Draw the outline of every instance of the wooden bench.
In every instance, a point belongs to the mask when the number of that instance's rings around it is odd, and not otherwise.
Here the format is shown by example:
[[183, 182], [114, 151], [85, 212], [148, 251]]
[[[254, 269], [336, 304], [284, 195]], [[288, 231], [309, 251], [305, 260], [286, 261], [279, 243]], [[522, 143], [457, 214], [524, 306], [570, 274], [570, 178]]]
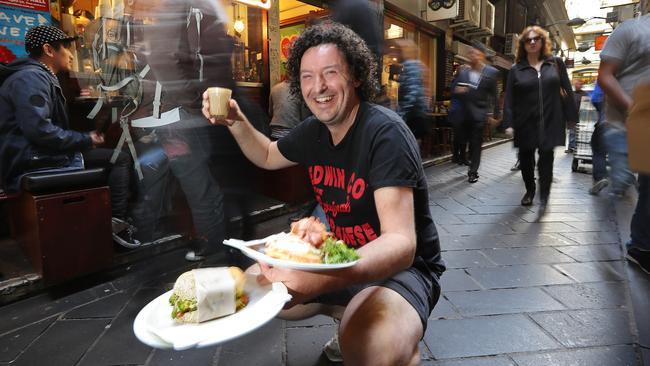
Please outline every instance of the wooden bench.
[[22, 183], [22, 191], [8, 201], [10, 215], [12, 237], [19, 243], [30, 260], [35, 270], [47, 283], [56, 283], [111, 266], [113, 259], [113, 246], [111, 234], [111, 211], [109, 190], [105, 183], [105, 173], [103, 169], [84, 170], [60, 173], [51, 173], [24, 177]]

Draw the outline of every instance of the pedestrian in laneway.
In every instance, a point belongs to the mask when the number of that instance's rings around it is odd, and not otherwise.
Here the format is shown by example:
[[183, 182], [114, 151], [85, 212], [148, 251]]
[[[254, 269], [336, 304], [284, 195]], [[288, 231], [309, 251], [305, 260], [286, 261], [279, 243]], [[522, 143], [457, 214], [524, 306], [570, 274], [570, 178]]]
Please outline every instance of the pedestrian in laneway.
[[[524, 29], [519, 39], [515, 64], [510, 71], [507, 83], [504, 124], [508, 133], [514, 133], [514, 145], [519, 148], [520, 167], [527, 192], [520, 202], [525, 206], [532, 205], [536, 190], [534, 171], [536, 149], [539, 156], [538, 166], [540, 189], [540, 215], [544, 213], [549, 197], [553, 175], [554, 147], [565, 145], [565, 130], [567, 121], [577, 121], [578, 115], [570, 82], [565, 65], [561, 59], [552, 56], [548, 32], [539, 26], [530, 26]], [[568, 104], [562, 99], [568, 99]]]
[[415, 43], [410, 40], [405, 39], [396, 41], [401, 69], [398, 80], [399, 84], [398, 95], [398, 113], [410, 128], [416, 139], [420, 140], [429, 133], [430, 126], [431, 122], [426, 115], [428, 108], [423, 81], [425, 70], [425, 66], [418, 58], [418, 49]]
[[469, 143], [470, 163], [468, 171], [468, 181], [473, 184], [479, 180], [478, 171], [480, 164], [483, 130], [488, 117], [498, 116], [497, 85], [498, 71], [493, 67], [486, 64], [486, 48], [483, 44], [476, 42], [469, 54], [469, 67], [462, 69], [459, 73], [453, 93], [460, 101], [460, 109], [462, 113], [462, 128]]
[[[642, 8], [645, 15], [626, 21], [617, 27], [609, 37], [600, 55], [601, 61], [598, 80], [605, 94], [605, 118], [606, 126], [605, 137], [611, 170], [610, 175], [611, 187], [610, 194], [614, 197], [619, 197], [636, 181], [628, 165], [628, 152], [626, 122], [629, 113], [646, 113], [638, 106], [648, 104], [646, 93], [641, 100], [632, 100], [632, 92], [641, 82], [646, 83], [650, 82], [650, 13], [650, 2], [646, 0]], [[646, 272], [650, 274], [650, 175], [639, 174], [639, 195], [636, 209], [631, 224], [631, 239], [627, 244], [627, 259], [637, 264]], [[643, 118], [648, 119], [647, 113]]]
[[451, 82], [449, 91], [451, 99], [450, 103], [450, 107], [448, 111], [448, 120], [453, 129], [452, 154], [452, 161], [460, 165], [469, 165], [467, 158], [467, 143], [462, 126], [463, 122], [463, 113], [461, 109], [461, 104], [459, 99], [450, 92], [455, 89], [457, 83], [458, 75], [460, 71], [460, 66], [455, 69], [454, 76]]
[[632, 103], [631, 92], [638, 81], [650, 74], [650, 28], [650, 21], [646, 15], [640, 18], [628, 20], [619, 26], [608, 38], [600, 55], [601, 60], [599, 71], [598, 81], [605, 94], [605, 125], [604, 140], [606, 145], [610, 167], [610, 195], [614, 198], [619, 198], [623, 196], [630, 186], [634, 185], [636, 180], [628, 165], [628, 153], [627, 134], [625, 124], [626, 115]]
[[609, 183], [608, 179], [606, 153], [606, 149], [603, 136], [605, 127], [604, 122], [603, 100], [604, 98], [603, 92], [599, 84], [597, 82], [591, 94], [591, 102], [598, 113], [598, 119], [594, 127], [590, 143], [592, 151], [592, 176], [594, 184], [588, 192], [592, 195], [598, 195]]

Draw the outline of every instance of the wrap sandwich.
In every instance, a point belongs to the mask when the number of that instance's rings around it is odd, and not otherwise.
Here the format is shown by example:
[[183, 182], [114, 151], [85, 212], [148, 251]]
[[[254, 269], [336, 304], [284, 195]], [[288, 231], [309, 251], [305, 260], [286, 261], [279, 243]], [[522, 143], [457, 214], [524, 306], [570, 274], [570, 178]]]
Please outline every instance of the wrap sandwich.
[[246, 306], [248, 298], [244, 292], [245, 276], [241, 269], [234, 267], [220, 267], [218, 268], [207, 268], [195, 269], [181, 274], [174, 284], [173, 291], [169, 301], [173, 308], [171, 315], [174, 320], [184, 323], [197, 323], [232, 314]]

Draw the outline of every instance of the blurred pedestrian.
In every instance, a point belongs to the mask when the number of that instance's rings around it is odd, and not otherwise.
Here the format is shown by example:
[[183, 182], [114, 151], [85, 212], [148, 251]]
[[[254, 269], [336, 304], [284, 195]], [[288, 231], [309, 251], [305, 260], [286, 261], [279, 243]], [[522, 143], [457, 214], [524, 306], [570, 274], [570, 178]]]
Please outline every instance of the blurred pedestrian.
[[599, 71], [598, 81], [605, 95], [605, 125], [604, 140], [606, 145], [610, 167], [610, 195], [615, 198], [622, 197], [630, 186], [634, 185], [636, 180], [628, 165], [628, 148], [625, 121], [628, 110], [632, 103], [631, 92], [638, 81], [650, 73], [649, 48], [650, 22], [647, 15], [629, 20], [618, 26], [608, 38], [600, 55], [601, 60]]
[[448, 111], [448, 121], [451, 125], [453, 129], [452, 154], [452, 161], [460, 165], [469, 165], [467, 158], [467, 141], [464, 134], [463, 125], [463, 112], [461, 108], [461, 104], [459, 98], [451, 92], [455, 89], [458, 79], [458, 75], [460, 71], [460, 66], [458, 66], [454, 72], [454, 76], [450, 84], [449, 91], [451, 101], [450, 102], [450, 107]]
[[[632, 108], [633, 104], [647, 104], [647, 94], [640, 100], [632, 100], [632, 91], [641, 82], [650, 82], [650, 41], [650, 25], [649, 2], [645, 0], [641, 7], [644, 15], [637, 18], [628, 20], [619, 25], [609, 37], [600, 55], [601, 61], [598, 80], [605, 94], [605, 121], [606, 125], [605, 138], [610, 165], [610, 194], [614, 197], [620, 197], [635, 181], [634, 176], [629, 167], [628, 158], [627, 132], [625, 123], [631, 111], [640, 112], [641, 108]], [[639, 195], [635, 212], [631, 224], [631, 239], [626, 245], [627, 251], [626, 258], [632, 262], [639, 265], [641, 269], [650, 274], [650, 186], [650, 176], [640, 173], [638, 182]], [[647, 113], [642, 118], [648, 119]]]
[[398, 79], [399, 86], [398, 93], [398, 113], [410, 128], [416, 139], [421, 139], [429, 133], [431, 121], [427, 116], [428, 107], [424, 87], [423, 77], [425, 65], [418, 58], [418, 49], [413, 41], [406, 39], [401, 39], [396, 41], [398, 52], [398, 61], [402, 67]]
[[476, 183], [479, 177], [478, 173], [481, 157], [483, 133], [488, 118], [499, 116], [499, 109], [497, 95], [497, 88], [498, 70], [491, 66], [486, 64], [487, 47], [476, 41], [469, 53], [469, 67], [460, 70], [453, 93], [460, 100], [460, 109], [462, 113], [462, 128], [469, 144], [470, 164], [468, 170], [468, 183]]
[[[520, 167], [527, 192], [520, 202], [525, 206], [532, 205], [536, 191], [535, 176], [535, 150], [539, 156], [538, 166], [540, 189], [540, 217], [545, 211], [549, 197], [553, 175], [554, 147], [565, 145], [565, 132], [567, 121], [577, 121], [578, 115], [569, 78], [563, 61], [552, 56], [551, 51], [552, 45], [547, 31], [538, 26], [529, 26], [521, 33], [516, 54], [516, 63], [510, 70], [506, 88], [506, 95], [504, 125], [509, 133], [514, 133], [514, 145], [519, 148]], [[569, 102], [565, 102], [565, 97]]]
[[590, 195], [598, 195], [609, 183], [608, 179], [606, 153], [606, 149], [603, 136], [605, 127], [603, 119], [604, 115], [603, 106], [604, 95], [600, 86], [597, 82], [591, 94], [591, 102], [598, 113], [598, 119], [594, 127], [590, 143], [592, 151], [592, 172], [593, 184], [589, 191]]
[[[156, 135], [168, 160], [167, 166], [178, 181], [188, 203], [197, 235], [185, 257], [189, 261], [198, 261], [215, 252], [224, 252], [225, 226], [224, 194], [210, 168], [210, 155], [215, 127], [207, 124], [201, 114], [201, 94], [207, 87], [220, 87], [234, 89], [235, 84], [232, 78], [231, 59], [233, 42], [226, 32], [227, 17], [220, 2], [204, 0], [161, 0], [149, 1], [139, 0], [135, 5], [139, 12], [138, 16], [151, 19], [144, 27], [144, 43], [146, 47], [143, 57], [151, 68], [147, 78], [151, 80], [147, 85], [155, 84], [161, 91], [156, 93], [152, 88], [145, 88], [144, 101], [139, 112], [158, 122]], [[155, 202], [160, 204], [162, 197]]]

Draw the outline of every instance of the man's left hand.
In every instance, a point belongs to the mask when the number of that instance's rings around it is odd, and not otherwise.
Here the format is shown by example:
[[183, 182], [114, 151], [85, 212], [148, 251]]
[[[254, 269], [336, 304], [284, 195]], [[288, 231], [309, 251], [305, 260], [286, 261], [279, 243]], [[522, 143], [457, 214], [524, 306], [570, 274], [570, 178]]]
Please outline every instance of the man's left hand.
[[257, 276], [257, 280], [260, 285], [264, 285], [275, 282], [282, 282], [287, 288], [292, 298], [285, 306], [286, 310], [296, 305], [304, 303], [322, 293], [325, 282], [328, 276], [321, 274], [276, 267], [272, 267], [265, 263], [259, 262], [261, 273]]

